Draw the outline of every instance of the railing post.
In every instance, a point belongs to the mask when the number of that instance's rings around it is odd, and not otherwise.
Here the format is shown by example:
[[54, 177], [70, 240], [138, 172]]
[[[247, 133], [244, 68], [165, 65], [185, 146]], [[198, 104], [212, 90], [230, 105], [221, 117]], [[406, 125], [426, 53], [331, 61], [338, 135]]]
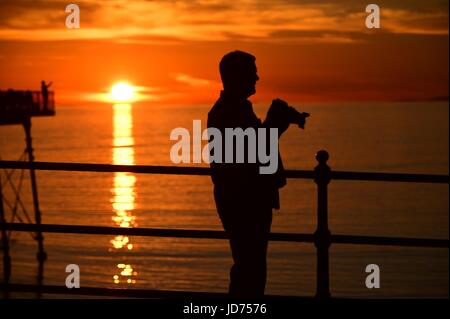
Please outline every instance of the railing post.
[[317, 185], [318, 194], [317, 211], [318, 215], [317, 228], [314, 234], [315, 238], [315, 244], [317, 252], [317, 258], [316, 277], [317, 281], [316, 286], [316, 298], [325, 299], [331, 296], [329, 288], [329, 249], [331, 242], [330, 238], [331, 236], [328, 226], [328, 215], [327, 192], [327, 187], [331, 177], [331, 170], [327, 163], [329, 156], [327, 152], [321, 149], [315, 156], [319, 164], [314, 168], [315, 176], [314, 180]]

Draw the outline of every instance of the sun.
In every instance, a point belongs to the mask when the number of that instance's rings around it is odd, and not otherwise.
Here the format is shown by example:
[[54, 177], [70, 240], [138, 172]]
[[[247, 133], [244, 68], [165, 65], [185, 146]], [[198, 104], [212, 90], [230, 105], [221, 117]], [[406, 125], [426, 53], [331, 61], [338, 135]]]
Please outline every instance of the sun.
[[113, 100], [117, 102], [128, 102], [132, 100], [135, 96], [134, 87], [131, 85], [125, 82], [118, 82], [112, 86], [111, 91], [110, 93]]

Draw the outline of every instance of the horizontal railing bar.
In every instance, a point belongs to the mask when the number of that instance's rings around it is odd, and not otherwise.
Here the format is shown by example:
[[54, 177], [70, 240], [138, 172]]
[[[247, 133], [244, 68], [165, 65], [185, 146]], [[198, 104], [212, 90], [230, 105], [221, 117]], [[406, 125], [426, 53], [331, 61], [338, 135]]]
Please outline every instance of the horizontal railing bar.
[[[32, 167], [36, 170], [68, 171], [89, 172], [128, 172], [133, 173], [156, 174], [181, 175], [190, 175], [207, 176], [211, 174], [209, 167], [194, 167], [172, 166], [160, 166], [138, 165], [97, 164], [87, 163], [73, 163], [51, 162], [34, 162], [32, 163], [20, 161], [0, 161], [0, 168], [21, 169], [28, 169]], [[288, 178], [299, 178], [314, 179], [314, 171], [298, 170], [287, 170], [286, 174]]]
[[[205, 167], [160, 166], [138, 165], [95, 164], [89, 163], [73, 163], [51, 162], [33, 162], [33, 163], [18, 161], [0, 161], [0, 168], [21, 169], [27, 169], [32, 168], [38, 170], [69, 171], [90, 172], [128, 172], [133, 173], [156, 174], [179, 175], [210, 175], [210, 168]], [[402, 182], [431, 183], [440, 183], [449, 184], [449, 175], [417, 174], [391, 173], [361, 172], [331, 171], [331, 178], [337, 180], [379, 181]], [[314, 171], [302, 170], [286, 170], [286, 177], [297, 179], [314, 179]]]
[[[118, 235], [133, 236], [156, 237], [189, 238], [220, 239], [229, 239], [228, 235], [223, 231], [205, 230], [168, 229], [152, 228], [128, 228], [101, 226], [69, 225], [46, 224], [36, 225], [38, 224], [15, 223], [0, 223], [0, 229], [4, 228], [11, 231], [43, 232], [52, 233], [90, 234], [95, 235]], [[274, 233], [271, 233], [269, 239], [273, 241], [304, 242], [313, 242], [315, 237], [311, 234]]]
[[443, 248], [449, 248], [449, 240], [441, 239], [415, 238], [390, 237], [372, 236], [346, 235], [331, 235], [331, 242], [338, 244], [359, 244], [368, 245], [389, 246], [418, 247]]
[[374, 181], [397, 182], [426, 183], [430, 183], [449, 184], [449, 175], [418, 174], [394, 173], [363, 172], [331, 171], [331, 179], [336, 180], [344, 180], [367, 181]]
[[[86, 287], [74, 288], [70, 289], [64, 286], [47, 285], [17, 284], [12, 283], [8, 284], [0, 284], [0, 290], [5, 290], [11, 292], [21, 292], [40, 293], [66, 295], [86, 295], [112, 297], [144, 298], [167, 299], [181, 299], [186, 300], [186, 298], [199, 299], [213, 299], [217, 298], [222, 299], [232, 298], [228, 293], [212, 292], [179, 291], [173, 290], [136, 289], [116, 288]], [[285, 296], [281, 295], [265, 295], [264, 298], [271, 299], [313, 299], [311, 297]]]
[[[0, 223], [0, 229], [4, 228], [11, 231], [19, 231], [76, 234], [109, 235], [143, 236], [148, 237], [196, 238], [211, 239], [227, 239], [228, 237], [224, 231], [202, 230], [170, 229], [148, 228], [126, 228], [102, 226], [68, 225], [44, 224], [39, 225], [35, 224], [15, 223]], [[359, 244], [370, 245], [393, 246], [427, 247], [444, 248], [449, 248], [449, 240], [441, 239], [415, 238], [392, 237], [370, 236], [346, 235], [331, 235], [330, 239], [332, 243], [343, 244]], [[306, 242], [311, 243], [315, 242], [315, 234], [281, 233], [271, 233], [268, 239], [272, 241], [295, 242]]]
[[38, 170], [72, 171], [89, 172], [126, 172], [135, 173], [158, 174], [183, 175], [210, 175], [210, 169], [206, 167], [188, 167], [166, 166], [131, 165], [102, 164], [82, 163], [43, 162], [33, 162], [33, 163], [17, 161], [0, 161], [0, 168], [28, 169], [32, 167], [33, 169]]

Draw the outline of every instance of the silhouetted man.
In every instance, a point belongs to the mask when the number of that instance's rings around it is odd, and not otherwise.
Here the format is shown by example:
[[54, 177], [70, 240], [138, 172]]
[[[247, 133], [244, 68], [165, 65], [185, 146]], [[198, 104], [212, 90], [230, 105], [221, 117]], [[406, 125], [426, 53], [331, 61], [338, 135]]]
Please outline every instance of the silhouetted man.
[[[243, 163], [211, 163], [212, 179], [214, 186], [214, 196], [218, 213], [225, 230], [230, 237], [230, 245], [234, 263], [230, 272], [229, 294], [236, 296], [253, 297], [263, 296], [266, 282], [266, 259], [268, 243], [268, 237], [272, 221], [272, 208], [279, 208], [279, 198], [278, 189], [286, 184], [280, 156], [276, 173], [265, 175], [259, 172], [260, 164], [247, 161]], [[253, 112], [252, 103], [247, 99], [256, 92], [255, 87], [258, 78], [255, 57], [251, 54], [240, 51], [227, 53], [222, 59], [219, 66], [223, 87], [219, 98], [208, 114], [208, 127], [218, 128], [224, 137], [225, 128], [249, 128], [274, 127], [278, 128], [279, 137], [288, 128], [290, 120], [285, 116], [280, 116], [282, 110], [292, 109], [283, 101], [275, 99], [263, 124]], [[248, 159], [248, 153], [244, 158]]]

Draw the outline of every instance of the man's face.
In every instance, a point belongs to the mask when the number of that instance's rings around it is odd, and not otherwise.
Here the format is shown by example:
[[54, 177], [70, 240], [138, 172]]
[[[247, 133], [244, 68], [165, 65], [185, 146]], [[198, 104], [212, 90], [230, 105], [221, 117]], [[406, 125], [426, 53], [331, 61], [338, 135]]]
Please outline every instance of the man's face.
[[244, 92], [247, 98], [248, 97], [256, 93], [256, 83], [259, 79], [258, 75], [257, 74], [257, 69], [255, 63], [251, 63], [253, 64], [249, 66], [248, 72], [244, 73], [243, 76], [243, 81], [242, 85], [245, 92]]
[[251, 62], [240, 66], [233, 72], [232, 78], [230, 78], [224, 87], [228, 92], [233, 94], [242, 98], [247, 98], [256, 93], [256, 83], [259, 79], [255, 62]]
[[243, 98], [247, 98], [256, 93], [256, 83], [259, 79], [257, 73], [257, 69], [254, 62], [244, 68], [240, 67], [242, 68], [235, 74], [235, 79], [230, 83], [229, 87], [229, 91], [232, 91], [239, 96]]

